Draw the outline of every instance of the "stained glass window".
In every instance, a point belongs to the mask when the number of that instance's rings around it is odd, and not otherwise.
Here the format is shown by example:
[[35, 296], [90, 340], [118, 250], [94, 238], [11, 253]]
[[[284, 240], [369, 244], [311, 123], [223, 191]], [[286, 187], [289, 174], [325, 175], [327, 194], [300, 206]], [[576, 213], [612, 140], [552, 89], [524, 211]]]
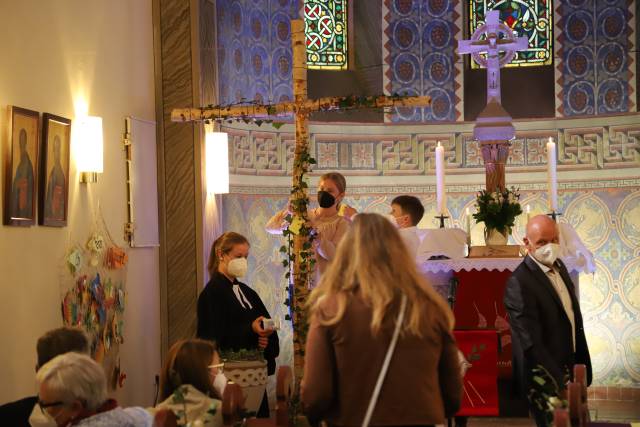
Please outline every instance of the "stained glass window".
[[[512, 29], [517, 36], [526, 36], [529, 41], [529, 50], [517, 52], [514, 60], [506, 67], [546, 65], [552, 64], [553, 12], [552, 0], [469, 0], [470, 30], [471, 34], [480, 26], [484, 24], [486, 11], [491, 10], [500, 10], [500, 20]], [[472, 68], [481, 68], [473, 59], [471, 62]]]
[[346, 69], [348, 64], [347, 43], [347, 31], [348, 27], [347, 10], [347, 0], [304, 0], [304, 13], [307, 54], [307, 64], [309, 69], [328, 69], [341, 70]]

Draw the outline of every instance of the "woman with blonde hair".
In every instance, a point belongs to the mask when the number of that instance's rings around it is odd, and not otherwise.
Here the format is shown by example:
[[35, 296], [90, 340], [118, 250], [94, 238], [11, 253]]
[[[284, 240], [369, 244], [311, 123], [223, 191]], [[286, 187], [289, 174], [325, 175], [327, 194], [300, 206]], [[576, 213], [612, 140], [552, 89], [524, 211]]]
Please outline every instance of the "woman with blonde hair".
[[452, 332], [453, 314], [444, 301], [420, 275], [399, 234], [393, 225], [381, 215], [364, 213], [356, 216], [351, 227], [338, 247], [334, 260], [310, 296], [310, 322], [302, 387], [302, 399], [305, 412], [311, 421], [325, 420], [331, 425], [340, 426], [438, 425], [458, 410], [461, 397], [461, 382], [457, 351]]
[[211, 342], [198, 339], [177, 341], [170, 349], [160, 377], [160, 397], [163, 401], [149, 411], [153, 413], [163, 409], [169, 409], [174, 413], [181, 423], [185, 425], [200, 420], [203, 426], [216, 427], [223, 426], [221, 406], [221, 391], [226, 382], [223, 375], [219, 370], [220, 360], [215, 345]]
[[[198, 297], [197, 316], [197, 337], [203, 339], [216, 342], [221, 352], [257, 349], [261, 349], [266, 360], [269, 375], [275, 374], [275, 360], [279, 353], [279, 341], [272, 322], [264, 322], [270, 316], [258, 293], [237, 279], [244, 277], [248, 271], [249, 241], [242, 235], [235, 232], [225, 232], [213, 242], [208, 263], [210, 279]], [[266, 393], [258, 413], [258, 417], [269, 417], [269, 408]]]
[[[317, 264], [316, 277], [317, 281], [335, 255], [336, 248], [350, 226], [350, 219], [356, 212], [352, 207], [342, 204], [346, 191], [346, 179], [342, 174], [335, 172], [322, 174], [319, 180], [317, 196], [318, 208], [308, 210], [308, 217], [312, 227], [316, 232], [314, 243]], [[289, 205], [287, 208], [279, 212], [270, 219], [266, 226], [266, 231], [272, 234], [280, 234], [289, 225], [285, 218], [293, 213]]]

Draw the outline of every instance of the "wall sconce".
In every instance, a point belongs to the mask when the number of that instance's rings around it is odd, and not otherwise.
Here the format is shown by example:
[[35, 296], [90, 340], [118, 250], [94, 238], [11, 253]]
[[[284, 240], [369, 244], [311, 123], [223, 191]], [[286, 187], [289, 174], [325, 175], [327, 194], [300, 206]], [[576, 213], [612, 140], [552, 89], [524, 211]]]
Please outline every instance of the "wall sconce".
[[102, 117], [84, 116], [75, 119], [72, 126], [74, 133], [74, 147], [77, 167], [80, 174], [80, 183], [93, 183], [97, 182], [98, 174], [103, 172], [103, 142]]
[[207, 131], [205, 138], [206, 179], [207, 194], [225, 194], [229, 193], [229, 172], [228, 149], [228, 134], [223, 132], [217, 132]]

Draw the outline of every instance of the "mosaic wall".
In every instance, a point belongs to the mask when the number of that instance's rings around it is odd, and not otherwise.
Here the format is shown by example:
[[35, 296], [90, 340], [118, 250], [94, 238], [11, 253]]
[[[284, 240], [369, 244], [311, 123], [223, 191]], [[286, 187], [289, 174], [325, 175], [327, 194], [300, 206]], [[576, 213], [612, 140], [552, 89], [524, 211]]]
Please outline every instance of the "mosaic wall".
[[461, 3], [457, 0], [431, 0], [421, 1], [399, 0], [384, 0], [382, 13], [383, 19], [383, 85], [385, 94], [427, 95], [433, 97], [431, 106], [424, 108], [398, 108], [388, 118], [392, 122], [405, 121], [455, 121], [461, 117], [461, 63], [455, 53], [458, 39], [461, 35]]
[[242, 99], [262, 102], [292, 100], [292, 85], [291, 74], [292, 60], [290, 26], [290, 20], [299, 17], [299, 0], [218, 0], [217, 5], [218, 69], [220, 98], [219, 102], [223, 104], [237, 102]]
[[[434, 173], [435, 165], [434, 153], [438, 140], [444, 145], [447, 167], [454, 173], [467, 173], [473, 170], [483, 170], [482, 156], [477, 142], [473, 140], [468, 128], [458, 124], [450, 126], [447, 133], [426, 133], [430, 130], [423, 127], [384, 127], [353, 130], [341, 134], [342, 130], [328, 125], [311, 126], [311, 151], [317, 161], [316, 171], [339, 169], [357, 171], [361, 175], [428, 175]], [[546, 141], [552, 136], [558, 143], [558, 158], [560, 170], [578, 169], [589, 170], [640, 167], [640, 116], [630, 116], [593, 120], [577, 119], [548, 122], [522, 123], [516, 122], [516, 137], [511, 146], [508, 167], [543, 170], [546, 166]], [[289, 126], [277, 131], [268, 126], [243, 129], [228, 128], [230, 144], [230, 164], [232, 173], [243, 175], [286, 175], [291, 169], [294, 144], [294, 136]]]
[[620, 112], [635, 111], [635, 76], [634, 15], [634, 3], [626, 0], [571, 0], [556, 2], [556, 78], [558, 82], [556, 87], [558, 114], [562, 116], [605, 114]]
[[[595, 254], [598, 268], [594, 275], [581, 274], [580, 279], [580, 295], [586, 331], [594, 366], [595, 383], [603, 385], [640, 386], [640, 178], [629, 182], [619, 181], [608, 189], [574, 190], [580, 183], [562, 183], [558, 201], [565, 215], [562, 219], [572, 224], [589, 249]], [[284, 272], [280, 263], [282, 256], [277, 250], [282, 243], [281, 237], [268, 235], [264, 230], [264, 224], [273, 213], [285, 206], [288, 188], [279, 188], [272, 195], [257, 194], [261, 189], [243, 187], [233, 189], [235, 194], [224, 196], [224, 228], [242, 233], [251, 241], [250, 272], [245, 281], [259, 293], [273, 317], [281, 320], [283, 327], [279, 333], [282, 351], [279, 363], [292, 363], [291, 328], [284, 318], [286, 311], [284, 304]], [[357, 196], [348, 196], [345, 201], [361, 211], [387, 213], [390, 200], [397, 194], [408, 192], [420, 197], [427, 210], [421, 227], [435, 227], [435, 198], [431, 187], [388, 187], [383, 195], [380, 188], [364, 193], [367, 189], [358, 188]], [[470, 192], [449, 193], [447, 201], [451, 222], [448, 226], [459, 226], [463, 224], [465, 209], [472, 206], [474, 194]], [[533, 214], [546, 211], [546, 193], [536, 191], [522, 191], [522, 203], [530, 205]], [[514, 240], [519, 241], [523, 234], [523, 221], [519, 220], [513, 233]], [[479, 242], [482, 234], [481, 225], [476, 225], [472, 231], [474, 242]]]

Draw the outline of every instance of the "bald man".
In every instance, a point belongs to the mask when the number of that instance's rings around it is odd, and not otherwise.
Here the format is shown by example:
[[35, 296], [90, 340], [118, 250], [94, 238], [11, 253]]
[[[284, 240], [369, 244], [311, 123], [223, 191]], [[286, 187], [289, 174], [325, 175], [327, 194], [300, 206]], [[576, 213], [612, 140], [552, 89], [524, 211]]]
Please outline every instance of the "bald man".
[[[527, 225], [526, 236], [523, 241], [529, 253], [507, 281], [504, 298], [504, 304], [510, 316], [513, 352], [513, 373], [522, 395], [526, 396], [531, 388], [532, 370], [539, 365], [545, 368], [558, 384], [562, 384], [566, 373], [572, 374], [574, 364], [583, 364], [587, 366], [588, 384], [592, 378], [591, 362], [583, 327], [582, 317], [574, 286], [563, 262], [557, 258], [560, 248], [558, 242], [559, 237], [556, 222], [544, 215], [539, 215], [532, 218]], [[547, 426], [544, 416], [535, 406], [529, 405], [538, 426]]]

